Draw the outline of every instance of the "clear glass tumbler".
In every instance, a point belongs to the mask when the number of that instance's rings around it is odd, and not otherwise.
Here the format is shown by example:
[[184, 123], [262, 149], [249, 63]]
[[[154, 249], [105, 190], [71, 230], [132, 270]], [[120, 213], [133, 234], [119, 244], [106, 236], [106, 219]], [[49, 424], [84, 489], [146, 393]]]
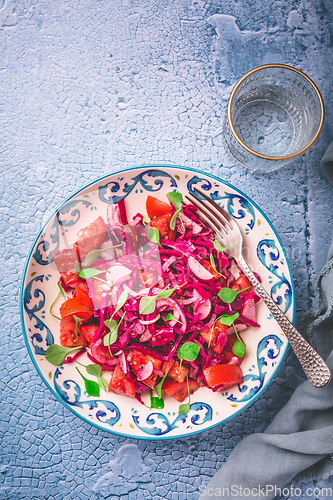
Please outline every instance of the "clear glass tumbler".
[[271, 172], [292, 161], [300, 155], [314, 143], [319, 135], [324, 121], [324, 104], [319, 90], [309, 77], [297, 69], [281, 64], [270, 64], [253, 69], [239, 80], [232, 91], [228, 103], [223, 126], [224, 146], [229, 157], [237, 165], [253, 172], [260, 173]]

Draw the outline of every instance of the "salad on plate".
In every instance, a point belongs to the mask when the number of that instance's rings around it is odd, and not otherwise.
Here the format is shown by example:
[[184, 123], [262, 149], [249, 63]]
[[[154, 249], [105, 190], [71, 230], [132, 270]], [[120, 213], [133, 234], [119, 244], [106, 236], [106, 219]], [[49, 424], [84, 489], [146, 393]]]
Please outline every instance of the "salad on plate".
[[[109, 204], [104, 218], [100, 216], [88, 226], [81, 229], [73, 246], [53, 253], [53, 259], [59, 273], [58, 294], [51, 306], [50, 312], [59, 322], [60, 343], [49, 345], [45, 358], [56, 366], [73, 362], [84, 383], [86, 392], [92, 396], [100, 396], [100, 389], [134, 398], [145, 404], [144, 394], [149, 394], [150, 408], [163, 408], [165, 395], [180, 401], [179, 413], [185, 414], [189, 411], [191, 395], [201, 387], [206, 387], [213, 391], [221, 391], [243, 382], [242, 363], [247, 349], [240, 333], [250, 326], [258, 327], [255, 304], [259, 299], [249, 282], [223, 248], [215, 234], [204, 226], [194, 205], [185, 203], [180, 192], [169, 192], [167, 196], [168, 203], [151, 196], [146, 197], [146, 214], [137, 213], [129, 222], [124, 198], [116, 204]], [[84, 352], [90, 361], [89, 365], [81, 362]]]

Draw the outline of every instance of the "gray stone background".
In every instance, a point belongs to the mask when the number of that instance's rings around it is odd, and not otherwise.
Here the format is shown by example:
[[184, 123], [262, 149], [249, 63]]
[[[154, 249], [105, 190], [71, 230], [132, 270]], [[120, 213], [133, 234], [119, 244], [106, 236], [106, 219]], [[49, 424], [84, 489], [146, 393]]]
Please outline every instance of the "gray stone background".
[[[145, 164], [169, 163], [192, 167], [214, 174], [241, 189], [265, 211], [279, 234], [288, 254], [296, 288], [297, 311], [296, 324], [302, 329], [306, 312], [313, 304], [313, 283], [326, 258], [332, 231], [332, 190], [320, 171], [320, 159], [333, 136], [332, 81], [333, 43], [332, 0], [222, 0], [0, 0], [0, 112], [1, 184], [0, 189], [1, 275], [1, 414], [0, 499], [15, 499], [156, 499], [189, 500], [198, 498], [199, 489], [223, 464], [233, 447], [244, 435], [264, 430], [304, 376], [294, 355], [290, 352], [273, 383], [255, 403], [227, 424], [191, 438], [161, 442], [132, 440], [110, 435], [80, 420], [56, 401], [37, 375], [24, 345], [19, 312], [19, 294], [24, 263], [35, 237], [44, 221], [67, 196], [87, 183], [112, 171]], [[221, 141], [222, 118], [230, 90], [240, 76], [257, 65], [270, 62], [291, 64], [307, 73], [319, 86], [326, 105], [326, 120], [322, 134], [314, 147], [294, 163], [275, 173], [258, 176], [240, 170], [226, 158]], [[333, 479], [299, 486], [305, 498], [306, 487], [333, 486]]]

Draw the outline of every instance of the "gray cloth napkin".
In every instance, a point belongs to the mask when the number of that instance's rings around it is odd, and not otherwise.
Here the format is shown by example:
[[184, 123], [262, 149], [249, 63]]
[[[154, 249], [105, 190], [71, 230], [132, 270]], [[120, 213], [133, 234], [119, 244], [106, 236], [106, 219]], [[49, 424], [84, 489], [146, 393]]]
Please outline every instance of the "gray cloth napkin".
[[[282, 494], [285, 487], [294, 483], [307, 482], [314, 479], [328, 479], [333, 473], [333, 381], [323, 388], [315, 388], [307, 380], [299, 386], [283, 409], [278, 413], [264, 433], [257, 433], [248, 436], [238, 443], [230, 455], [227, 461], [211, 480], [207, 486], [201, 487], [200, 494], [201, 498], [232, 498], [236, 500], [247, 498], [263, 498], [270, 500]], [[327, 261], [319, 276], [316, 288], [318, 307], [312, 314], [308, 335], [314, 340], [314, 346], [325, 360], [333, 374], [333, 242], [332, 242]], [[327, 150], [321, 162], [322, 169], [330, 183], [333, 185], [333, 142]]]

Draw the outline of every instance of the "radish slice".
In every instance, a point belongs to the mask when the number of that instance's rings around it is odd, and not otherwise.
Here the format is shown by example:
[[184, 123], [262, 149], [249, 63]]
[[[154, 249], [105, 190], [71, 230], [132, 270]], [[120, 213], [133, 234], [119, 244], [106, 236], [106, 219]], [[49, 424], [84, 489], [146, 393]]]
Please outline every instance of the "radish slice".
[[203, 320], [207, 318], [211, 312], [212, 304], [210, 299], [206, 299], [204, 303], [198, 307], [198, 308], [196, 312], [201, 314], [200, 320]]
[[106, 275], [106, 281], [112, 286], [120, 279], [130, 275], [133, 272], [125, 266], [118, 264], [112, 266], [107, 270]]
[[142, 369], [137, 377], [137, 380], [141, 381], [146, 379], [152, 374], [153, 370], [153, 364], [151, 360], [150, 359]]
[[108, 240], [109, 241], [105, 241], [102, 243], [100, 248], [104, 248], [108, 250], [102, 251], [100, 255], [105, 261], [112, 260], [115, 258], [115, 253], [113, 248], [114, 244], [113, 242]]
[[188, 258], [188, 264], [190, 269], [196, 277], [202, 280], [208, 281], [212, 279], [213, 279], [213, 275], [206, 269], [195, 259], [191, 256], [189, 257]]
[[255, 302], [253, 297], [248, 298], [250, 299], [246, 299], [241, 309], [241, 314], [251, 321], [256, 322], [256, 317]]
[[[236, 324], [235, 326], [237, 333], [239, 333], [247, 329], [248, 328], [247, 325], [243, 324]], [[227, 335], [230, 335], [234, 333], [234, 329], [233, 326], [232, 326], [227, 329]]]

